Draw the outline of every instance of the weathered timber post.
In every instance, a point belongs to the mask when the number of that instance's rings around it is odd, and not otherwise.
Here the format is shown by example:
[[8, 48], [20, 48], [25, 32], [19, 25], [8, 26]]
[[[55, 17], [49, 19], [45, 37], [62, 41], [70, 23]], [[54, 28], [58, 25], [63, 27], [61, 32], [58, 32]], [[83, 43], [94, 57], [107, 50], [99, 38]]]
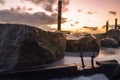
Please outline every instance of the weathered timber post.
[[106, 21], [106, 32], [108, 32], [109, 28], [109, 21]]
[[94, 53], [91, 57], [91, 63], [93, 69], [94, 67], [94, 57], [95, 59]]
[[61, 31], [61, 20], [62, 8], [62, 0], [59, 0], [58, 3], [58, 31]]
[[80, 55], [82, 63], [82, 67], [84, 70], [85, 67], [83, 57], [82, 51], [81, 53], [80, 51]]
[[116, 17], [115, 19], [115, 31], [117, 28], [117, 21], [118, 21]]

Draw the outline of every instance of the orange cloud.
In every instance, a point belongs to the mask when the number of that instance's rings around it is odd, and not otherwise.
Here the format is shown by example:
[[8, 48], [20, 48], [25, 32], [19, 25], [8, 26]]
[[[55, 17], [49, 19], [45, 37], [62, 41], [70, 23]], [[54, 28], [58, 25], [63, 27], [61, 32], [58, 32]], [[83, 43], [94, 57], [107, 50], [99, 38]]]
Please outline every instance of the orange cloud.
[[110, 14], [115, 15], [118, 13], [115, 11], [109, 11]]

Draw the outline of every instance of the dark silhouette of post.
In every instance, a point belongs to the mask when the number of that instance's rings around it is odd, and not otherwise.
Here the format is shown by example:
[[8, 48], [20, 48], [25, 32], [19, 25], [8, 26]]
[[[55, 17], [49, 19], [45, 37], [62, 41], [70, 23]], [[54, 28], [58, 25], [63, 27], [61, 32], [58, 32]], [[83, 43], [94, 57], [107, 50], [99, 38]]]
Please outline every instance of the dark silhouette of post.
[[106, 32], [108, 32], [109, 28], [109, 21], [106, 21]]
[[82, 67], [84, 68], [85, 67], [84, 63], [83, 56], [82, 52], [80, 52], [80, 55], [82, 63]]
[[91, 57], [91, 63], [93, 69], [94, 67], [94, 57], [95, 59], [94, 53]]
[[58, 3], [58, 31], [61, 31], [61, 20], [62, 8], [62, 0], [59, 0]]
[[115, 31], [117, 28], [117, 18], [115, 18]]

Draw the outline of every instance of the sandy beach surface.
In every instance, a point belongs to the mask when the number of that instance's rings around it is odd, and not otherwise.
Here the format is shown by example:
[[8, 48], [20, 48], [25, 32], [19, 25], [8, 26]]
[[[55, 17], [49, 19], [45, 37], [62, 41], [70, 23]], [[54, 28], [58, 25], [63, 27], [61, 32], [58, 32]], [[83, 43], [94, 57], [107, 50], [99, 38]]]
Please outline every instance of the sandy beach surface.
[[[119, 63], [120, 65], [120, 48], [101, 48], [99, 54], [95, 59], [94, 62], [98, 61], [111, 60], [117, 60]], [[70, 64], [74, 63], [78, 65], [81, 65], [81, 60], [80, 56], [79, 58], [80, 54], [79, 52], [72, 53], [74, 52], [65, 52], [65, 55], [63, 59], [59, 61], [57, 61], [54, 63], [52, 64], [59, 64], [57, 65], [62, 64]], [[89, 64], [87, 65], [91, 64], [91, 58], [89, 57], [84, 57], [84, 60], [85, 64]]]
[[[117, 60], [120, 65], [120, 48], [101, 48], [100, 51], [99, 55], [96, 57], [94, 63], [97, 61], [112, 60]], [[81, 63], [81, 58], [79, 56], [79, 52], [74, 53], [70, 52], [72, 53], [68, 52], [65, 52], [65, 56], [64, 59], [63, 59], [59, 61], [58, 61], [54, 63], [58, 65], [61, 64], [70, 64], [74, 63], [78, 65], [79, 66], [83, 65]], [[54, 79], [51, 80], [101, 80], [102, 77], [102, 80], [110, 80], [103, 74], [94, 74], [96, 75], [89, 76], [85, 77], [87, 76], [81, 76], [70, 79], [66, 78]], [[91, 58], [89, 57], [84, 57], [85, 64], [87, 65], [91, 65]]]

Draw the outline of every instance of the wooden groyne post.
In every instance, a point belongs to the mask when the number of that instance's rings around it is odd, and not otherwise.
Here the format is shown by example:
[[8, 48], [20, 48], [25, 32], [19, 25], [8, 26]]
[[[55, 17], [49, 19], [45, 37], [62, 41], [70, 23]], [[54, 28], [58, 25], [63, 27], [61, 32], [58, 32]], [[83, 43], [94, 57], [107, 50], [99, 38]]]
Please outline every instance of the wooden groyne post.
[[115, 31], [117, 28], [117, 21], [118, 21], [116, 17], [115, 19]]
[[108, 32], [109, 28], [109, 21], [106, 21], [106, 32]]
[[58, 31], [61, 31], [61, 20], [62, 8], [62, 0], [58, 0]]
[[94, 67], [94, 57], [95, 59], [94, 53], [91, 57], [91, 65], [93, 69]]
[[80, 54], [82, 65], [83, 70], [85, 67], [83, 57], [83, 55], [81, 51]]

